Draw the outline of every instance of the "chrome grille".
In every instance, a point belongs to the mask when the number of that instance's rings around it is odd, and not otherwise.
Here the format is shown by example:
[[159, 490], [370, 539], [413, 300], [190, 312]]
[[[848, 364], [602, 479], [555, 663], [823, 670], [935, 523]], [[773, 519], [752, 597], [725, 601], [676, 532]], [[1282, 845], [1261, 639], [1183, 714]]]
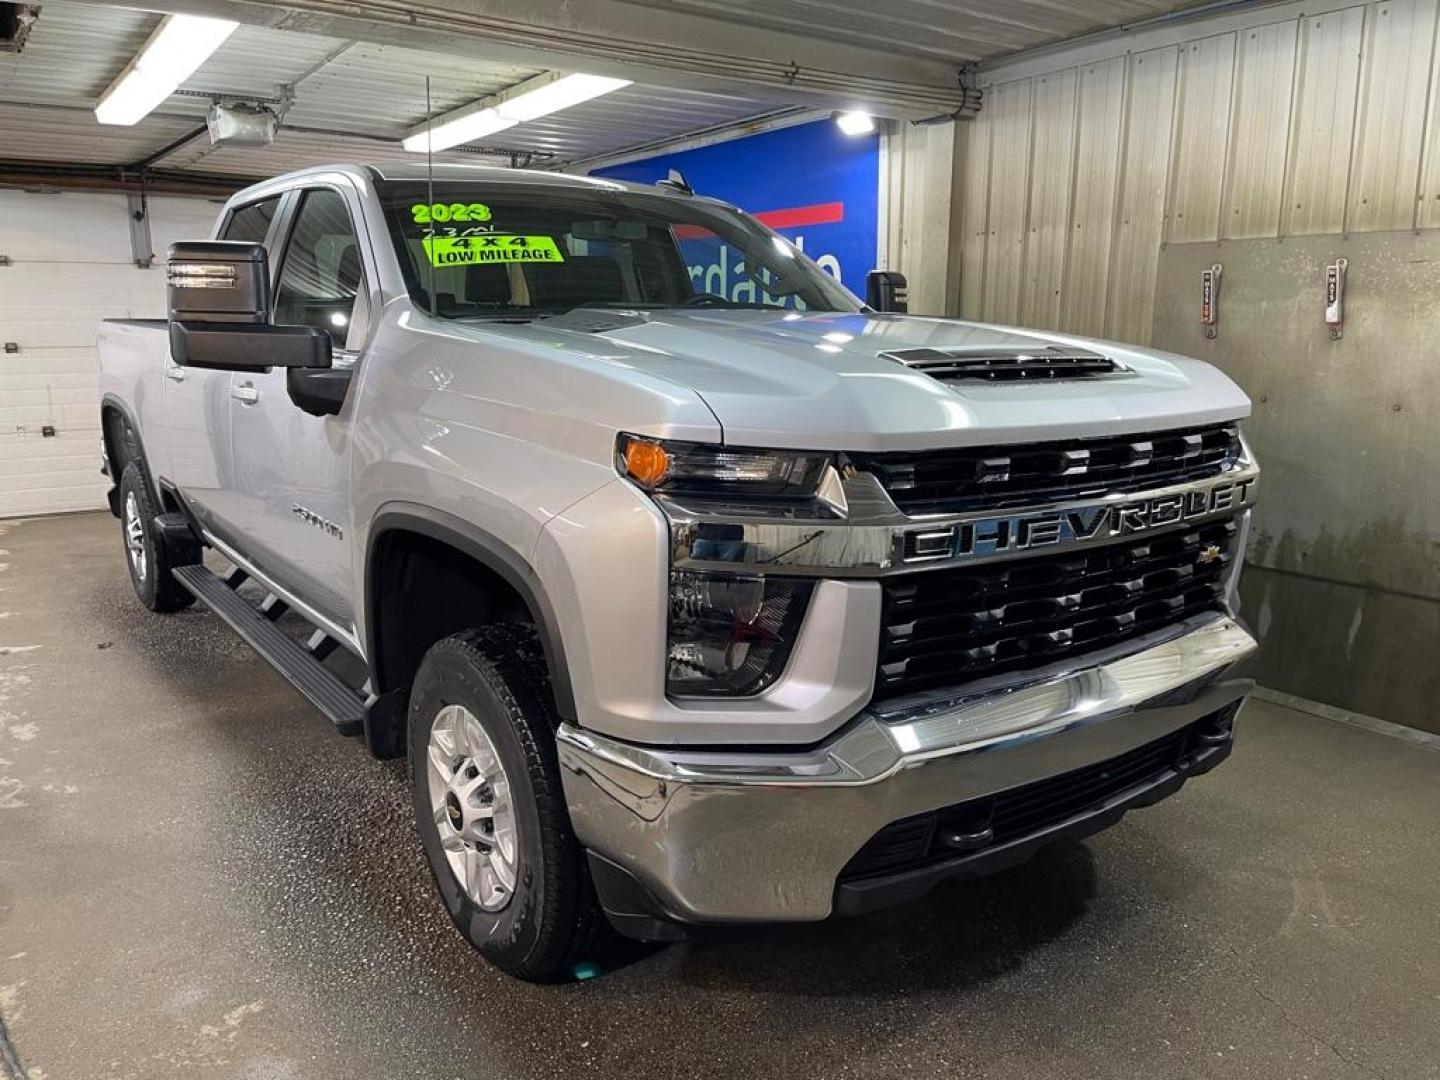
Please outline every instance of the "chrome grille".
[[1237, 521], [1228, 518], [1199, 526], [1070, 554], [1028, 558], [970, 568], [933, 570], [884, 579], [884, 610], [875, 696], [876, 700], [1030, 668], [1125, 641], [1208, 610], [1222, 611], [1226, 567], [1236, 555]]
[[1111, 493], [1153, 488], [1217, 475], [1238, 461], [1241, 453], [1238, 429], [1233, 423], [1148, 433], [1006, 446], [850, 455], [853, 465], [874, 475], [900, 509], [909, 514], [948, 512], [1090, 498]]
[[944, 382], [967, 380], [1003, 382], [1090, 378], [1124, 370], [1110, 358], [1087, 351], [1050, 347], [1034, 351], [976, 352], [959, 349], [917, 348], [885, 352], [880, 355]]

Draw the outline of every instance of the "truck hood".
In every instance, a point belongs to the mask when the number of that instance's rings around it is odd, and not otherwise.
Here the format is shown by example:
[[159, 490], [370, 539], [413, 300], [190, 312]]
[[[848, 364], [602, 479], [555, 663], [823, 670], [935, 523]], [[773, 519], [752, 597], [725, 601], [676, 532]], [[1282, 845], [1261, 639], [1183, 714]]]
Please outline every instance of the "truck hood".
[[[1163, 352], [1082, 337], [955, 320], [882, 314], [715, 310], [620, 313], [584, 309], [569, 316], [522, 325], [487, 324], [477, 331], [578, 352], [689, 388], [700, 396], [717, 417], [728, 444], [861, 451], [1036, 441], [1189, 426], [1248, 416], [1250, 401], [1229, 378], [1205, 363]], [[1076, 346], [1108, 356], [1130, 370], [1122, 374], [1088, 379], [1013, 382], [939, 381], [881, 354], [903, 348], [1040, 349], [1055, 345]]]

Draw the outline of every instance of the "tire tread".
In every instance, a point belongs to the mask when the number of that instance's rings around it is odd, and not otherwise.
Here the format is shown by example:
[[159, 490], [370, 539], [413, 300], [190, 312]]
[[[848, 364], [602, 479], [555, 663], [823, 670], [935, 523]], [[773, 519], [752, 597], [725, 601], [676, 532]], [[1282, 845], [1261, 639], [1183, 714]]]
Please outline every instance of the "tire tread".
[[614, 945], [614, 934], [596, 896], [584, 850], [573, 833], [566, 810], [554, 733], [558, 720], [543, 650], [532, 627], [524, 624], [497, 623], [461, 632], [437, 643], [431, 650], [455, 651], [480, 676], [497, 698], [525, 756], [540, 826], [540, 845], [549, 874], [539, 918], [541, 931], [527, 957], [505, 967], [512, 974], [535, 982], [566, 978], [578, 962], [609, 954]]

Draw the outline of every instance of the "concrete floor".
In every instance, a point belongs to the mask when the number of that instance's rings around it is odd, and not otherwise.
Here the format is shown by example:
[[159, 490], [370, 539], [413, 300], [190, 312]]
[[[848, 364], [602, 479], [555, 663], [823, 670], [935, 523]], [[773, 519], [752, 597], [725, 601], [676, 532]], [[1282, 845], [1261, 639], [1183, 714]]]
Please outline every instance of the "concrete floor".
[[745, 934], [662, 950], [588, 983], [538, 988], [510, 981], [484, 965], [455, 934], [435, 897], [410, 821], [402, 769], [341, 738], [208, 613], [150, 616], [131, 596], [114, 519], [90, 515], [0, 525], [0, 1011], [34, 1080], [185, 1077], [250, 1078], [845, 1076], [1408, 1078], [1440, 1076], [1440, 754], [1272, 705], [1251, 704], [1233, 760], [1170, 800], [1085, 843], [1052, 848], [1030, 865], [986, 882], [941, 889], [919, 904], [853, 922]]

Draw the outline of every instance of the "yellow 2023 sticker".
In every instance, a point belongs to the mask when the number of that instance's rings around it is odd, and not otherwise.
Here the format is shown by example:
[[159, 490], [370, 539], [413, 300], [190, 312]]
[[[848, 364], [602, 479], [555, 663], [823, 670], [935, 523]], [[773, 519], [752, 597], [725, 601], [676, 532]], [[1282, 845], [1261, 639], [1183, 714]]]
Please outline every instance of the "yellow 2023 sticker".
[[489, 207], [482, 203], [437, 203], [432, 204], [424, 203], [412, 204], [411, 209], [413, 222], [417, 224], [444, 223], [465, 223], [489, 221], [492, 215]]
[[436, 267], [504, 262], [563, 262], [564, 258], [554, 238], [547, 236], [493, 234], [480, 234], [471, 236], [451, 237], [427, 237], [422, 241], [425, 252], [432, 265]]

